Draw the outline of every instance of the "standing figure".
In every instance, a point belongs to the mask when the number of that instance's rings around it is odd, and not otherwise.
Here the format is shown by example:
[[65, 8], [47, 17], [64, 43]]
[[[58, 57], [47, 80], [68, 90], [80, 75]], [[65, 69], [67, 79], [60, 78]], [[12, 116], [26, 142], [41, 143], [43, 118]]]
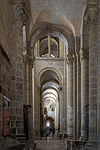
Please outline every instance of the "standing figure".
[[54, 139], [55, 130], [56, 129], [52, 128], [52, 132], [53, 138]]

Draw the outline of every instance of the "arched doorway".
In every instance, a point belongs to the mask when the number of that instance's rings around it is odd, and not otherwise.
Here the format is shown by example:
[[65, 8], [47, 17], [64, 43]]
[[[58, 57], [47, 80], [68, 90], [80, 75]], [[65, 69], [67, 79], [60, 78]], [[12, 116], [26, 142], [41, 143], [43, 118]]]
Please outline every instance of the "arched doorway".
[[55, 125], [54, 119], [50, 117], [47, 117], [45, 121], [45, 132], [49, 135], [51, 134], [53, 127], [54, 129], [54, 123]]
[[[41, 107], [40, 116], [40, 133], [48, 132], [49, 135], [49, 129], [55, 128], [55, 129], [58, 133], [59, 125], [59, 119], [60, 121], [59, 114], [59, 95], [58, 97], [59, 93], [59, 83], [60, 83], [58, 75], [53, 71], [52, 70], [48, 70], [44, 72], [43, 72], [40, 78], [41, 87], [40, 98], [40, 106], [41, 104], [40, 109]], [[41, 136], [43, 136], [42, 133]]]

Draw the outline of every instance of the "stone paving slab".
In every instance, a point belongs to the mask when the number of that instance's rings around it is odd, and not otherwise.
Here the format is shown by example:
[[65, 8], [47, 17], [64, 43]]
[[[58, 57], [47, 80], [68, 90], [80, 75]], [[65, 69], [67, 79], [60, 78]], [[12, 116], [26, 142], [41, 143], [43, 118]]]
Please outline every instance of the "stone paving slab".
[[36, 144], [37, 142], [37, 146], [36, 150], [64, 150], [64, 145], [63, 141], [55, 140], [35, 140]]
[[25, 146], [25, 144], [12, 144], [7, 147], [2, 150], [22, 150]]

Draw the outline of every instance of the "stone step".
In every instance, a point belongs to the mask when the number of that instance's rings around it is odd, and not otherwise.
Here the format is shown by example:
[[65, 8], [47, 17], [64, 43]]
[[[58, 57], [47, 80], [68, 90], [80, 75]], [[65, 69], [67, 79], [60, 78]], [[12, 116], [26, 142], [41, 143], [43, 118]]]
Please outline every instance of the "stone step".
[[16, 137], [26, 137], [26, 135], [24, 134], [20, 134], [16, 135]]
[[17, 135], [16, 138], [16, 140], [20, 142], [21, 143], [27, 143], [26, 135], [24, 134], [20, 134], [22, 135]]
[[16, 137], [16, 139], [21, 140], [25, 139], [24, 140], [27, 138], [25, 137]]

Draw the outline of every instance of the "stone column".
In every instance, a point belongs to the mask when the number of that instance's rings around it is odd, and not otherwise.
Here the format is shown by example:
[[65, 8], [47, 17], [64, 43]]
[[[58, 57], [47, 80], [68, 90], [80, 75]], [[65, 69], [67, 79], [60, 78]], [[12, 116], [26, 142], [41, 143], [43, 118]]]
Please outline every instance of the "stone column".
[[38, 40], [37, 45], [37, 57], [40, 57], [40, 40]]
[[99, 66], [98, 71], [99, 69], [98, 82], [98, 102], [97, 106], [98, 112], [97, 122], [98, 130], [97, 129], [98, 138], [97, 138], [99, 142], [99, 146], [98, 149], [100, 149], [100, 0], [99, 0], [98, 9], [99, 7], [98, 12], [98, 56], [99, 60], [98, 64], [99, 62], [98, 68]]
[[88, 79], [89, 81], [88, 76], [89, 73], [88, 68], [89, 61], [88, 58], [88, 50], [84, 50], [84, 49], [80, 51], [81, 59], [81, 138], [82, 140], [86, 140], [87, 138], [87, 134], [86, 119], [86, 108], [89, 102], [88, 98], [89, 99], [88, 93], [89, 95], [89, 85], [88, 81], [89, 83]]
[[77, 98], [76, 100], [77, 85], [77, 77], [76, 79], [77, 72], [76, 68], [77, 69], [76, 63], [77, 61], [75, 53], [73, 56], [73, 139], [77, 138], [76, 137], [76, 133], [77, 129], [76, 131], [77, 123], [77, 100], [76, 102]]
[[[32, 73], [34, 60], [31, 58], [29, 60], [29, 105], [31, 106], [30, 110], [29, 119], [29, 138], [32, 139], [33, 137], [33, 105], [32, 92]], [[31, 57], [31, 56], [30, 55], [30, 57]]]
[[60, 113], [60, 132], [64, 132], [64, 106], [63, 108], [64, 104], [63, 101], [64, 103], [63, 96], [63, 90], [61, 86], [59, 89], [59, 94], [60, 102], [59, 100], [60, 104], [60, 111], [59, 109]]
[[37, 68], [34, 68], [34, 73], [35, 71], [34, 78], [34, 129], [36, 138], [39, 138], [40, 140], [40, 98], [41, 94], [40, 96], [41, 89], [41, 85], [38, 85], [38, 74], [36, 74], [36, 70], [35, 69]]
[[59, 107], [58, 103], [58, 99], [57, 101], [56, 108], [56, 130], [58, 133], [58, 121], [59, 117], [58, 119], [58, 115], [59, 111], [58, 113], [59, 110], [58, 105]]
[[65, 58], [64, 63], [64, 82], [63, 86], [64, 90], [64, 133], [68, 132], [67, 131], [67, 62]]
[[55, 131], [57, 131], [57, 105], [56, 103], [55, 110]]
[[81, 72], [80, 57], [79, 53], [80, 49], [80, 38], [81, 40], [80, 36], [76, 36], [75, 46], [76, 44], [75, 49], [76, 49], [75, 52], [76, 50], [75, 59], [75, 82], [74, 80], [75, 84], [75, 97], [74, 95], [75, 99], [75, 139], [78, 140], [79, 140], [80, 134], [81, 119]]
[[85, 14], [85, 19], [87, 19], [89, 26], [89, 142], [86, 147], [92, 150], [97, 150], [97, 144], [96, 146], [97, 138], [97, 109], [98, 93], [98, 65], [97, 65], [99, 60], [98, 59], [98, 54], [97, 43], [98, 33], [97, 18], [98, 14], [97, 7], [97, 1], [93, 1], [95, 2], [89, 0], [89, 4], [87, 6]]
[[48, 53], [50, 58], [51, 54], [51, 46], [50, 43], [51, 45], [50, 40], [50, 36], [48, 36]]
[[35, 91], [34, 86], [34, 66], [33, 64], [32, 73], [32, 106], [33, 118], [33, 138], [35, 135], [35, 112], [34, 114], [35, 108], [34, 110], [35, 105], [34, 94], [34, 89]]
[[59, 40], [59, 57], [64, 57], [64, 44], [62, 40], [60, 38]]
[[89, 20], [89, 140], [92, 141], [92, 142], [97, 140], [97, 8], [93, 8], [95, 9], [90, 9], [88, 20]]
[[68, 138], [72, 139], [73, 137], [73, 57], [72, 56], [68, 56], [68, 82], [67, 97], [67, 124]]
[[58, 132], [60, 132], [60, 102], [59, 93], [58, 96]]
[[15, 64], [16, 68], [15, 67], [16, 71], [16, 78], [15, 82], [16, 86], [16, 134], [22, 134], [23, 132], [23, 77], [24, 79], [23, 74], [23, 25], [25, 17], [25, 13], [23, 9], [23, 7], [17, 6], [15, 8], [15, 44], [16, 60]]
[[77, 111], [76, 109], [77, 113], [77, 131], [76, 136], [77, 134], [76, 139], [79, 140], [81, 133], [81, 69], [80, 58], [79, 51], [76, 55], [77, 59]]
[[27, 59], [26, 70], [26, 92], [27, 98], [26, 96], [27, 102], [28, 105], [29, 103], [29, 63]]

